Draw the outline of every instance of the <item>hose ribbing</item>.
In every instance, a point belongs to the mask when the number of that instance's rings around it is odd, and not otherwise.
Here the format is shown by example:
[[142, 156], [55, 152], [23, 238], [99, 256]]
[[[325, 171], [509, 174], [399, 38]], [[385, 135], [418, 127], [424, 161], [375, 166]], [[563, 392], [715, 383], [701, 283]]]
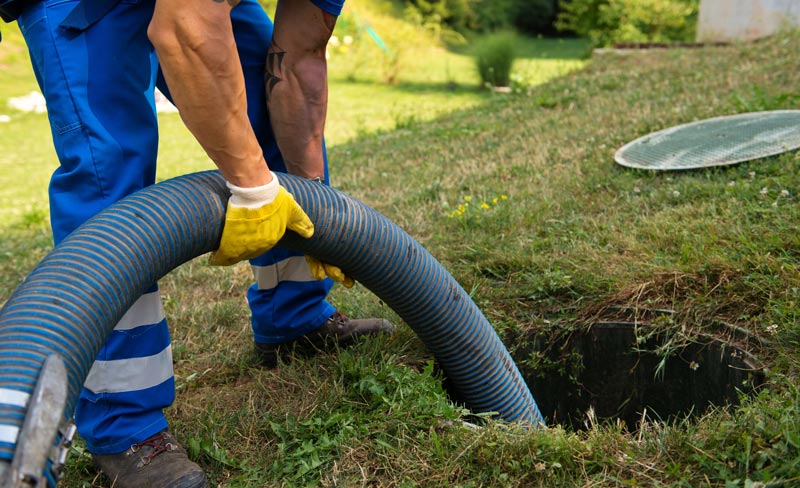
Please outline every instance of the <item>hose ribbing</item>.
[[[81, 387], [100, 348], [129, 307], [156, 281], [183, 263], [217, 248], [221, 233], [228, 193], [220, 173], [213, 171], [187, 175], [154, 185], [121, 200], [83, 225], [46, 256], [17, 289], [0, 312], [0, 388], [31, 393], [45, 358], [55, 352], [65, 360], [69, 381], [66, 412], [72, 413]], [[279, 244], [339, 266], [388, 304], [415, 332], [436, 357], [461, 401], [474, 412], [497, 412], [501, 419], [538, 425], [544, 422], [530, 393], [510, 355], [485, 317], [458, 283], [420, 244], [382, 215], [359, 201], [331, 188], [304, 179], [281, 174], [281, 183], [293, 194], [315, 224], [315, 236], [308, 240], [289, 234]], [[20, 428], [25, 414], [25, 408], [0, 403], [0, 434]], [[0, 460], [12, 459], [14, 443], [0, 441]]]

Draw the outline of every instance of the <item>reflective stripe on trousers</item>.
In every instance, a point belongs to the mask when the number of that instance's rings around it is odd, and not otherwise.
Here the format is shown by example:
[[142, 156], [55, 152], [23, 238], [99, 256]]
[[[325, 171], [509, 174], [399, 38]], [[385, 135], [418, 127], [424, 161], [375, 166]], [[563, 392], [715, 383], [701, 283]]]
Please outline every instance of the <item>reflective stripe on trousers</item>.
[[[153, 11], [155, 0], [122, 0], [98, 20], [82, 28], [59, 25], [75, 8], [79, 0], [45, 0], [25, 10], [18, 21], [29, 48], [34, 71], [47, 103], [52, 135], [60, 166], [54, 173], [49, 188], [52, 227], [56, 244], [100, 210], [155, 181], [158, 135], [154, 96], [155, 87], [168, 94], [146, 31]], [[76, 424], [90, 451], [99, 454], [118, 453], [168, 426], [162, 410], [174, 401], [170, 337], [155, 285], [124, 317], [100, 352], [76, 407]], [[263, 290], [254, 284], [248, 291], [256, 340], [263, 342], [287, 340], [319, 326], [334, 310], [324, 299], [331, 285], [327, 281], [279, 282], [277, 286]], [[234, 30], [245, 75], [249, 116], [272, 169], [285, 171], [266, 113], [263, 84], [264, 63], [273, 25], [256, 0], [244, 0], [231, 12]], [[286, 250], [276, 250], [253, 261], [256, 266], [269, 266], [289, 257]]]

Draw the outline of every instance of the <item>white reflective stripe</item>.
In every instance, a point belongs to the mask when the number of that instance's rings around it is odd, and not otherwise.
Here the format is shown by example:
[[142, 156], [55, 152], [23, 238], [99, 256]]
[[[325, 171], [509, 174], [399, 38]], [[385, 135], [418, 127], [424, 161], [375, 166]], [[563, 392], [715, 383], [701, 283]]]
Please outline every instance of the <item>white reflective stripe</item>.
[[157, 291], [142, 295], [130, 308], [114, 328], [116, 330], [127, 330], [146, 325], [150, 325], [158, 323], [165, 318], [165, 313], [160, 295]]
[[304, 256], [292, 256], [273, 265], [267, 266], [252, 266], [254, 275], [259, 288], [262, 290], [275, 288], [279, 282], [286, 281], [303, 282], [316, 281], [312, 274]]
[[6, 425], [0, 425], [0, 442], [15, 444], [18, 438], [19, 428]]
[[173, 376], [172, 350], [170, 345], [155, 355], [145, 357], [106, 361], [95, 361], [84, 384], [86, 388], [94, 393], [121, 393], [141, 390], [159, 385]]
[[27, 393], [16, 390], [9, 389], [5, 388], [0, 388], [0, 404], [11, 405], [26, 408], [30, 395]]

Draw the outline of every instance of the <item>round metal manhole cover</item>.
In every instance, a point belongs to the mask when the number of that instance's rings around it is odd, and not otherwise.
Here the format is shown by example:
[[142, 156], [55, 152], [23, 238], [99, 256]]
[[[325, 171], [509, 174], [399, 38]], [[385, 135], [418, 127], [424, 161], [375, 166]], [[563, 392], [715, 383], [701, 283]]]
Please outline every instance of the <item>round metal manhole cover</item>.
[[617, 164], [632, 168], [662, 170], [683, 170], [728, 165], [778, 154], [800, 148], [800, 110], [776, 110], [719, 117], [698, 121], [658, 131], [639, 138], [621, 147], [615, 154]]

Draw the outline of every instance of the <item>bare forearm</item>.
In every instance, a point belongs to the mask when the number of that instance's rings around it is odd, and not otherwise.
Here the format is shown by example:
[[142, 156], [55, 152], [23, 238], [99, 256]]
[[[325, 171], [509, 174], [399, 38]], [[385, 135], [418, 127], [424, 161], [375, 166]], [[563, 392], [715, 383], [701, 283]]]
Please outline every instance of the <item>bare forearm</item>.
[[278, 3], [275, 21], [275, 30], [267, 61], [265, 81], [270, 120], [280, 149], [289, 172], [306, 177], [315, 177], [324, 175], [322, 146], [327, 107], [327, 64], [325, 58], [325, 49], [336, 21], [335, 17], [322, 11], [307, 0], [291, 2], [283, 0]]
[[[307, 177], [321, 176], [323, 172], [322, 143], [327, 104], [326, 70], [324, 58], [320, 61], [315, 59], [300, 60], [289, 67], [273, 67], [274, 71], [267, 74], [266, 83], [270, 120], [287, 169], [291, 173]], [[269, 58], [271, 63], [280, 64], [279, 59], [288, 57], [277, 44], [273, 43]]]
[[248, 119], [244, 80], [230, 24], [230, 4], [209, 0], [198, 3], [181, 0], [158, 0], [151, 25], [148, 33], [156, 49], [161, 67], [173, 98], [186, 125], [222, 172], [226, 180], [237, 186], [248, 187], [263, 185], [271, 179], [260, 147]]

